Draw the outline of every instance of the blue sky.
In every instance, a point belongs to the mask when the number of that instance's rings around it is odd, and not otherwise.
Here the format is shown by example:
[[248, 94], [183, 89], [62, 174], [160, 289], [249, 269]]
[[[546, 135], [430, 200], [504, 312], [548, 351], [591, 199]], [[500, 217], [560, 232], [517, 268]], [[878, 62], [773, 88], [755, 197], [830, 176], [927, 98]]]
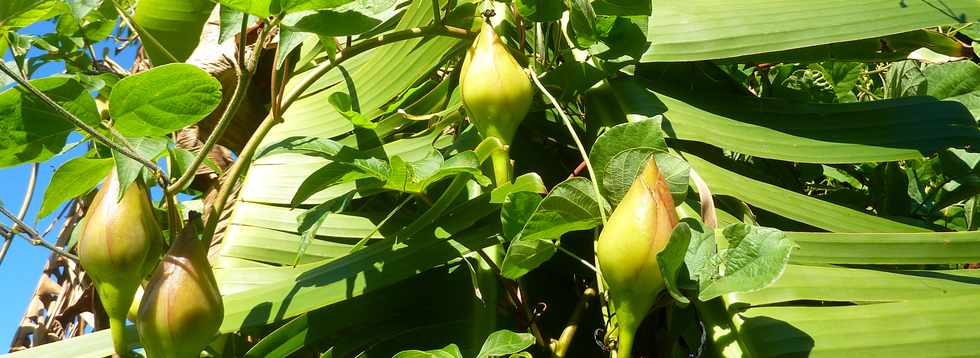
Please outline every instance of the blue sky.
[[[24, 313], [40, 276], [40, 271], [50, 252], [40, 246], [33, 246], [23, 239], [16, 236], [6, 257], [0, 265], [0, 283], [4, 288], [3, 299], [0, 303], [0, 353], [6, 352], [20, 319]], [[17, 212], [23, 199], [31, 169], [30, 163], [18, 166], [0, 169], [0, 200], [10, 211]], [[28, 224], [33, 224], [39, 231], [44, 229], [50, 224], [51, 218], [35, 221], [36, 213], [40, 207], [44, 192], [54, 170], [66, 161], [83, 154], [85, 150], [81, 147], [40, 164], [35, 195], [25, 218]], [[22, 29], [17, 32], [28, 34], [46, 34], [54, 31], [54, 22], [47, 21]], [[63, 64], [50, 63], [41, 68], [32, 76], [36, 79], [65, 71]], [[135, 56], [135, 46], [131, 46], [113, 59], [126, 69], [131, 65]], [[103, 48], [113, 48], [114, 44], [107, 41], [96, 45], [96, 52], [100, 57]], [[57, 227], [45, 238], [52, 242], [57, 232]], [[11, 228], [11, 222], [4, 217], [0, 217], [0, 222]], [[76, 134], [69, 137], [69, 142], [77, 141], [82, 137]], [[32, 49], [31, 56], [42, 54], [40, 50]], [[9, 55], [3, 59], [11, 60]], [[57, 210], [52, 217], [57, 215]]]

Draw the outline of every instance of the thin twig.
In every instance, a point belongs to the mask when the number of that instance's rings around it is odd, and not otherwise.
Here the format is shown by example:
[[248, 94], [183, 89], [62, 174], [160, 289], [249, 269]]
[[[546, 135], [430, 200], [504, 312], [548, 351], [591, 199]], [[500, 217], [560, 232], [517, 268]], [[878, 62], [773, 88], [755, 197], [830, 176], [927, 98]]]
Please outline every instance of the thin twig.
[[75, 115], [68, 111], [52, 99], [35, 87], [28, 81], [15, 73], [4, 64], [0, 62], [0, 71], [12, 78], [20, 85], [19, 88], [28, 92], [38, 98], [65, 119], [73, 124], [89, 135], [116, 151], [138, 162], [152, 171], [165, 182], [168, 180], [161, 175], [162, 170], [153, 162], [143, 158], [132, 150], [119, 144], [100, 133], [94, 128], [85, 123]]
[[[33, 163], [28, 183], [22, 203], [17, 215], [20, 220], [23, 220], [32, 200], [36, 185], [39, 166], [39, 163]], [[0, 235], [4, 237], [4, 242], [0, 248], [0, 262], [1, 264], [12, 242], [12, 238], [15, 232], [11, 231], [8, 233]]]
[[14, 230], [20, 230], [30, 236], [30, 238], [24, 238], [27, 240], [33, 245], [37, 246], [38, 245], [42, 246], [60, 255], [78, 262], [78, 257], [63, 250], [64, 249], [59, 248], [44, 240], [38, 232], [24, 222], [11, 212], [0, 205], [0, 213], [6, 216], [15, 223]]

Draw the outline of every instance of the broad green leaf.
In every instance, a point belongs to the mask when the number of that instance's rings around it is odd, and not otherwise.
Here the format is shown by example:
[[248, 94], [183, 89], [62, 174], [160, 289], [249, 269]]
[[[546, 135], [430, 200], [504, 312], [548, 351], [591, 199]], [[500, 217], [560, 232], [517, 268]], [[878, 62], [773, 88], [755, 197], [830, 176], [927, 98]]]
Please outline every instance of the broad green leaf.
[[669, 294], [680, 304], [685, 305], [691, 301], [680, 292], [682, 279], [687, 279], [686, 275], [682, 275], [682, 270], [685, 264], [685, 258], [688, 252], [692, 237], [692, 231], [686, 223], [681, 222], [674, 228], [667, 244], [663, 250], [657, 254], [656, 260], [662, 278]]
[[730, 195], [746, 203], [791, 219], [826, 230], [836, 232], [921, 232], [929, 230], [871, 215], [794, 192], [766, 183], [758, 181], [718, 166], [698, 156], [688, 152], [684, 156], [693, 169], [705, 180], [714, 195]]
[[975, 118], [980, 118], [980, 66], [971, 61], [960, 61], [944, 64], [927, 66], [923, 72], [927, 83], [926, 95], [941, 99], [959, 102], [968, 108]]
[[0, 35], [6, 36], [5, 31], [7, 29], [25, 27], [37, 22], [51, 17], [57, 15], [60, 11], [60, 5], [58, 1], [50, 0], [4, 0], [0, 5]]
[[355, 0], [279, 0], [284, 13], [293, 13], [306, 10], [316, 10], [334, 8], [351, 2]]
[[717, 252], [717, 245], [715, 239], [715, 230], [706, 226], [698, 220], [693, 218], [685, 218], [680, 221], [686, 224], [691, 232], [691, 239], [684, 259], [686, 268], [688, 272], [688, 277], [694, 285], [700, 281], [700, 276], [703, 268]]
[[[118, 197], [120, 200], [131, 183], [138, 178], [143, 171], [143, 165], [133, 159], [113, 150], [112, 155], [115, 161], [115, 167], [118, 179], [120, 183]], [[131, 146], [140, 157], [153, 161], [167, 148], [169, 140], [164, 137], [140, 137], [127, 139]]]
[[776, 306], [751, 308], [738, 313], [738, 335], [740, 342], [753, 356], [762, 357], [793, 356], [824, 357], [857, 356], [880, 356], [884, 357], [903, 356], [929, 356], [944, 357], [973, 355], [976, 350], [976, 342], [980, 334], [970, 331], [970, 327], [980, 324], [980, 316], [976, 315], [978, 294], [938, 298], [927, 298], [890, 303], [849, 305], [843, 306]]
[[848, 268], [832, 266], [811, 266], [790, 264], [786, 269], [780, 279], [764, 290], [746, 293], [737, 293], [732, 296], [732, 303], [742, 303], [755, 306], [805, 300], [837, 302], [873, 303], [936, 298], [976, 294], [980, 292], [976, 282], [980, 273], [975, 270], [892, 270], [868, 268]]
[[127, 77], [119, 81], [110, 95], [109, 112], [115, 122], [113, 126], [126, 136], [160, 136], [200, 121], [213, 111], [222, 100], [221, 84], [207, 73], [193, 65], [185, 64], [169, 64]]
[[794, 244], [779, 230], [742, 224], [736, 224], [725, 228], [723, 234], [729, 245], [727, 249], [722, 250], [701, 269], [698, 300], [706, 301], [727, 293], [757, 291], [775, 282], [782, 274], [788, 262]]
[[898, 34], [852, 41], [831, 43], [822, 45], [722, 59], [716, 62], [721, 63], [816, 63], [828, 61], [843, 62], [861, 62], [870, 63], [902, 60], [908, 58], [909, 54], [921, 48], [927, 48], [940, 53], [952, 56], [962, 56], [967, 49], [954, 39], [933, 31], [917, 30]]
[[525, 18], [537, 22], [547, 22], [559, 20], [565, 8], [563, 1], [559, 0], [517, 0], [516, 3], [518, 12]]
[[597, 0], [592, 3], [596, 13], [600, 15], [634, 16], [649, 16], [651, 13], [651, 1], [619, 0]]
[[[0, 167], [10, 166], [26, 162], [42, 162], [60, 152], [64, 146], [68, 135], [75, 128], [70, 122], [38, 99], [18, 88], [12, 88], [0, 93], [0, 134]], [[93, 99], [77, 81], [66, 77], [48, 77], [31, 81], [31, 84], [87, 124], [94, 125], [99, 123], [100, 117]]]
[[[642, 76], [650, 75], [642, 83], [655, 89], [644, 94], [636, 86], [612, 80], [613, 88], [629, 92], [620, 94], [623, 99], [659, 104], [666, 109], [665, 115], [675, 138], [703, 142], [729, 150], [760, 157], [808, 163], [850, 163], [915, 159], [940, 149], [971, 145], [980, 139], [980, 134], [970, 113], [958, 103], [937, 100], [926, 97], [917, 97], [849, 104], [804, 104], [777, 99], [707, 93], [707, 90], [693, 91], [666, 83], [670, 78], [660, 78], [654, 73], [671, 73], [683, 77], [692, 69], [674, 68], [669, 65], [643, 66]], [[872, 133], [889, 133], [879, 136], [867, 136]]]
[[858, 81], [866, 70], [866, 66], [862, 63], [830, 62], [816, 64], [811, 64], [809, 67], [821, 73], [826, 81], [833, 86], [833, 90], [838, 103], [855, 102], [858, 100], [852, 92]]
[[[594, 190], [589, 180], [581, 177], [575, 177], [558, 184], [552, 190], [541, 202], [520, 233], [523, 238], [528, 240], [537, 239], [553, 240], [570, 231], [587, 230], [595, 227], [600, 224], [599, 207], [600, 203], [596, 200]], [[603, 201], [604, 209], [608, 212], [608, 205]]]
[[[516, 279], [537, 267], [549, 259], [557, 251], [555, 244], [550, 241], [558, 239], [567, 232], [594, 228], [600, 224], [599, 204], [595, 199], [594, 191], [588, 179], [577, 177], [558, 184], [537, 206], [520, 231], [515, 234], [501, 265], [502, 276], [512, 279]], [[526, 214], [514, 212], [514, 217], [523, 219]], [[508, 224], [507, 232], [512, 233], [516, 228]], [[608, 206], [604, 209], [608, 212]]]
[[785, 232], [786, 236], [796, 243], [799, 247], [790, 258], [791, 262], [805, 264], [882, 264], [886, 265], [903, 264], [963, 264], [971, 262], [980, 254], [980, 235], [976, 232], [857, 233], [821, 233]]
[[510, 241], [519, 235], [534, 212], [542, 200], [542, 198], [539, 194], [531, 192], [514, 192], [507, 196], [501, 207], [501, 219], [502, 229], [501, 233], [506, 241]]
[[657, 3], [650, 19], [646, 37], [652, 44], [642, 61], [690, 61], [733, 57], [863, 39], [905, 32], [934, 26], [976, 21], [980, 16], [980, 4], [972, 0], [948, 0], [937, 6], [929, 1], [868, 0], [859, 2], [836, 0], [816, 2], [805, 0], [789, 0], [774, 2], [762, 1], [743, 3], [734, 6], [728, 0], [694, 0], [690, 1]]
[[370, 30], [381, 23], [381, 20], [375, 18], [356, 11], [346, 11], [342, 12], [331, 10], [322, 10], [314, 12], [299, 12], [290, 14], [283, 18], [283, 25], [291, 31], [300, 32], [313, 33], [323, 37], [346, 36], [359, 34]]
[[[133, 19], [139, 27], [148, 33], [142, 36], [151, 36], [178, 61], [186, 61], [197, 47], [202, 30], [215, 5], [213, 1], [203, 0], [140, 0], [137, 4]], [[154, 65], [158, 67], [173, 62], [155, 42], [141, 38], [141, 43]]]
[[[624, 173], [625, 163], [634, 163], [638, 158], [651, 155], [657, 152], [666, 152], [666, 145], [663, 132], [660, 128], [660, 120], [648, 119], [635, 122], [620, 124], [609, 129], [598, 138], [589, 153], [589, 158], [596, 172], [597, 180], [604, 194], [612, 203], [617, 203], [625, 192], [621, 187], [624, 182], [628, 180], [627, 189], [643, 166], [631, 173]], [[607, 179], [605, 175], [615, 175], [618, 179]], [[610, 187], [605, 186], [608, 180]], [[619, 159], [615, 159], [618, 155], [622, 155]]]
[[100, 183], [113, 168], [113, 159], [93, 159], [81, 157], [70, 160], [57, 169], [52, 176], [51, 180], [44, 192], [41, 208], [38, 213], [37, 218], [44, 218], [58, 208], [63, 202], [86, 193]]
[[518, 236], [510, 242], [504, 258], [500, 266], [502, 276], [514, 280], [518, 279], [529, 272], [535, 269], [548, 260], [557, 252], [557, 244], [549, 240], [537, 239], [528, 239]]
[[424, 351], [414, 350], [403, 351], [396, 354], [391, 358], [463, 358], [462, 354], [459, 349], [455, 344], [451, 344], [441, 349]]
[[496, 356], [507, 355], [519, 352], [531, 346], [535, 340], [534, 336], [529, 333], [517, 333], [507, 330], [500, 330], [491, 334], [486, 340], [476, 358], [490, 358]]

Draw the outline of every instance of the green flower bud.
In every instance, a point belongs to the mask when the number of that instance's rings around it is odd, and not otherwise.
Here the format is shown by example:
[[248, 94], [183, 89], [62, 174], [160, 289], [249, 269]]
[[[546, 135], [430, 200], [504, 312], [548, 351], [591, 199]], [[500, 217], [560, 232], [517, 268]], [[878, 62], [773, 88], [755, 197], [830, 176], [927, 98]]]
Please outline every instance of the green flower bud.
[[460, 82], [463, 103], [470, 119], [484, 137], [497, 137], [506, 144], [510, 143], [517, 129], [531, 107], [533, 92], [530, 80], [523, 69], [509, 52], [490, 24], [484, 22], [477, 38], [468, 51], [462, 67]]
[[635, 332], [665, 286], [657, 261], [657, 254], [665, 248], [673, 230], [678, 222], [672, 198], [667, 185], [657, 167], [655, 160], [651, 158], [642, 172], [635, 180], [622, 200], [610, 216], [599, 237], [597, 255], [603, 277], [607, 284], [610, 301], [614, 304], [619, 325], [618, 356], [622, 358], [630, 357]]
[[157, 267], [145, 289], [139, 309], [136, 323], [142, 343], [149, 358], [173, 358], [198, 357], [200, 353], [215, 337], [223, 319], [223, 303], [212, 269], [207, 260], [208, 241], [199, 239], [193, 225], [189, 223], [180, 234]]
[[146, 189], [141, 182], [132, 183], [118, 201], [119, 184], [114, 170], [108, 176], [87, 211], [78, 245], [78, 255], [82, 266], [93, 282], [109, 319], [116, 353], [126, 357], [129, 353], [123, 331], [128, 310], [138, 287], [146, 275], [147, 267], [155, 266], [162, 241], [161, 231], [154, 217]]

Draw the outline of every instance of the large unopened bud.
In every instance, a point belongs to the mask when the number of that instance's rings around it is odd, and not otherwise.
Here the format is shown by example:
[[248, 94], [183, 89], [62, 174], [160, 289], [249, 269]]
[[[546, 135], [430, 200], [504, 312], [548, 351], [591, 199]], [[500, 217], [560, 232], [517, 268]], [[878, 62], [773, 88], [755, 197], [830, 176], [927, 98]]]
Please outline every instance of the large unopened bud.
[[126, 316], [136, 291], [148, 271], [147, 267], [155, 265], [162, 242], [161, 231], [155, 219], [145, 187], [140, 181], [129, 185], [122, 197], [118, 196], [120, 184], [114, 170], [108, 176], [88, 208], [78, 244], [78, 253], [81, 265], [93, 281], [109, 320], [116, 353], [123, 356], [129, 355], [124, 332]]
[[198, 238], [194, 225], [189, 223], [175, 241], [153, 273], [149, 283], [146, 287], [138, 312], [137, 327], [141, 341], [149, 358], [173, 358], [198, 357], [203, 349], [214, 339], [223, 319], [223, 304], [212, 269], [208, 262], [206, 253], [210, 242]]
[[655, 160], [651, 158], [642, 172], [635, 180], [622, 200], [610, 216], [599, 237], [597, 255], [603, 277], [608, 285], [609, 296], [616, 309], [616, 316], [619, 324], [618, 357], [630, 358], [635, 331], [654, 304], [657, 296], [665, 287], [657, 261], [657, 254], [665, 248], [673, 230], [678, 221], [669, 189], [657, 167]]
[[467, 53], [463, 65], [460, 80], [462, 101], [470, 119], [484, 137], [497, 137], [505, 143], [510, 143], [517, 129], [529, 110], [532, 100], [533, 92], [528, 75], [508, 51], [489, 23], [484, 22], [477, 38]]

